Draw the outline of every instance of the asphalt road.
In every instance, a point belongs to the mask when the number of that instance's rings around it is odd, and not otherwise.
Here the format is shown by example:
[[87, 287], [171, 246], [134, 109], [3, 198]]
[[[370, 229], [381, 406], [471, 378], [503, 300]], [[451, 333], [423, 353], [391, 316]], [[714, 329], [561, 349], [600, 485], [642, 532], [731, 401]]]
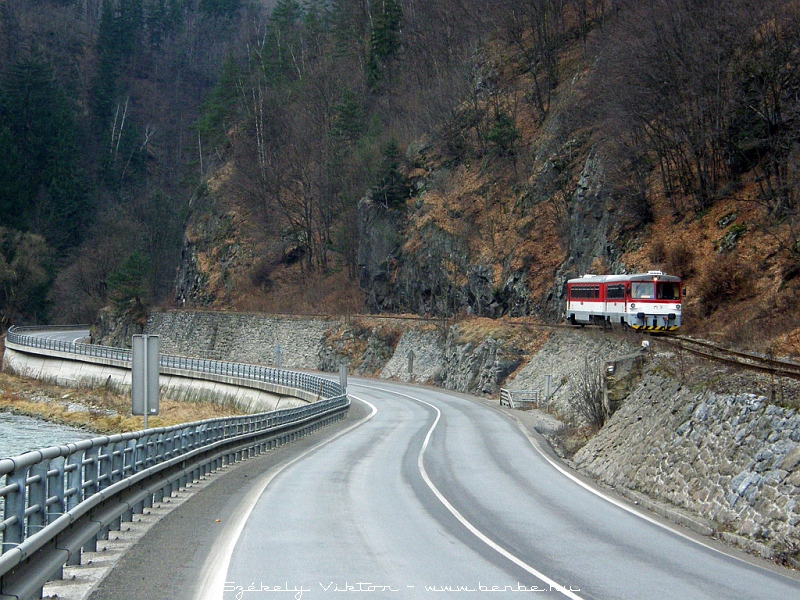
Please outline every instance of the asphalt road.
[[501, 412], [468, 398], [426, 388], [351, 380], [349, 392], [357, 398], [348, 420], [311, 438], [242, 464], [167, 517], [128, 553], [91, 599], [167, 597], [197, 600], [279, 598], [330, 598], [332, 594], [367, 594], [376, 598], [432, 598], [464, 593], [479, 597], [536, 592], [568, 598], [800, 598], [800, 583], [796, 579], [723, 552], [593, 489], [536, 448], [537, 441]]
[[50, 339], [70, 343], [77, 343], [90, 337], [90, 332], [87, 328], [83, 330], [70, 329], [66, 330], [45, 330], [26, 333], [29, 335], [46, 339]]

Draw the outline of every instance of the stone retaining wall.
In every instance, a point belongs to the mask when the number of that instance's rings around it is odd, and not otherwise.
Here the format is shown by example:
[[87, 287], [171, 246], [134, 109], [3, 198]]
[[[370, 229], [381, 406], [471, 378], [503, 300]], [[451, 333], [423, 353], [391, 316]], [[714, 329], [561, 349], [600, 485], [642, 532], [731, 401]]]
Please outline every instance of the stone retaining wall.
[[255, 314], [188, 311], [170, 311], [151, 314], [145, 329], [145, 333], [161, 335], [161, 352], [172, 354], [210, 358], [270, 366], [275, 364], [275, 347], [280, 346], [282, 351], [281, 366], [287, 369], [317, 369], [319, 365], [318, 357], [322, 348], [324, 333], [338, 321], [284, 317], [273, 317]]
[[[160, 335], [162, 352], [273, 366], [275, 359], [275, 346], [282, 347], [282, 367], [290, 369], [310, 369], [336, 372], [340, 360], [348, 358], [341, 338], [357, 337], [352, 331], [363, 329], [363, 323], [349, 323], [342, 319], [277, 317], [254, 314], [190, 311], [169, 311], [152, 314], [145, 328], [146, 333]], [[504, 356], [502, 340], [489, 339], [479, 343], [458, 343], [457, 324], [445, 332], [429, 328], [416, 322], [397, 320], [392, 326], [402, 331], [395, 348], [388, 347], [379, 334], [368, 336], [365, 351], [369, 356], [359, 357], [358, 366], [352, 370], [354, 375], [371, 375], [408, 381], [408, 352], [414, 351], [414, 382], [433, 383], [457, 391], [492, 395], [498, 393], [500, 385], [513, 366]], [[326, 339], [326, 333], [333, 329], [341, 331], [338, 339]]]
[[572, 413], [568, 402], [571, 394], [575, 393], [572, 381], [588, 367], [593, 368], [624, 355], [628, 355], [640, 347], [640, 341], [637, 337], [630, 341], [618, 338], [611, 338], [596, 330], [564, 330], [554, 332], [540, 350], [506, 383], [505, 387], [520, 390], [539, 390], [543, 392], [545, 388], [545, 377], [552, 374], [552, 385], [549, 405], [564, 418]]
[[574, 456], [575, 466], [609, 485], [636, 490], [708, 519], [716, 531], [739, 537], [723, 536], [768, 557], [796, 554], [800, 547], [800, 417], [795, 410], [768, 403], [765, 398], [751, 393], [727, 394], [690, 390], [673, 379], [653, 373], [646, 375], [605, 427]]

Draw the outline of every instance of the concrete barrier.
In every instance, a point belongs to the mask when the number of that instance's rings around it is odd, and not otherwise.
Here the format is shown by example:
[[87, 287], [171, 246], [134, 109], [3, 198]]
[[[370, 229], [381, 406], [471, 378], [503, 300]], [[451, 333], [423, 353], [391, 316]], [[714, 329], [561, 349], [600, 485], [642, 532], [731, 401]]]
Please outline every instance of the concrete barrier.
[[[230, 404], [249, 412], [263, 412], [305, 405], [316, 400], [318, 396], [310, 392], [270, 383], [211, 373], [202, 373], [162, 367], [159, 380], [161, 396], [181, 401], [211, 401], [222, 404]], [[106, 358], [76, 355], [64, 352], [27, 347], [7, 342], [3, 362], [3, 369], [7, 372], [48, 382], [67, 387], [107, 388], [116, 393], [129, 393], [131, 385], [131, 373], [127, 362]]]

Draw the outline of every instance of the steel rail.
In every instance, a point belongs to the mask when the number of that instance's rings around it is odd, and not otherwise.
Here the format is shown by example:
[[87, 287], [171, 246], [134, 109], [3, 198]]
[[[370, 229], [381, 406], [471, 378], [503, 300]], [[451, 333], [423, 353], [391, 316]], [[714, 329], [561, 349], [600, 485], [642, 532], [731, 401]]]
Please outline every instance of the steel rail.
[[[203, 373], [212, 373], [271, 383], [319, 394], [321, 399], [305, 406], [252, 415], [214, 419], [129, 433], [104, 436], [60, 446], [55, 446], [0, 460], [0, 498], [3, 504], [0, 525], [0, 600], [40, 598], [45, 582], [61, 578], [65, 564], [80, 564], [82, 551], [94, 551], [98, 540], [106, 539], [109, 530], [119, 530], [121, 524], [179, 489], [226, 465], [284, 444], [344, 417], [350, 401], [337, 382], [314, 375], [238, 363], [165, 355], [161, 357], [161, 366]], [[10, 328], [6, 340], [18, 346], [67, 354], [77, 360], [91, 358], [112, 359], [130, 364], [131, 350], [66, 342], [30, 335], [36, 328]], [[81, 329], [73, 326], [59, 330]]]
[[800, 364], [747, 352], [726, 348], [705, 340], [700, 340], [680, 335], [663, 335], [657, 335], [658, 339], [698, 356], [732, 365], [796, 379], [800, 379]]

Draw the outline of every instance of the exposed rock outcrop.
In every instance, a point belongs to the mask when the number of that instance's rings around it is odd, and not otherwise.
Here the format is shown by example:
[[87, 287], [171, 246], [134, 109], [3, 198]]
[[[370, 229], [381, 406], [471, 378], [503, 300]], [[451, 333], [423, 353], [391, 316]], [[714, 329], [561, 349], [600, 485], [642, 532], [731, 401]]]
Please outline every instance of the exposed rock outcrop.
[[359, 201], [359, 247], [358, 251], [359, 285], [367, 294], [365, 301], [368, 308], [375, 311], [392, 311], [400, 308], [393, 284], [393, 276], [394, 264], [400, 256], [404, 218], [402, 211], [387, 208], [375, 203], [368, 196]]
[[132, 336], [143, 333], [146, 325], [148, 316], [145, 307], [135, 302], [127, 310], [123, 310], [107, 307], [99, 311], [97, 319], [91, 329], [91, 343], [115, 347], [130, 348], [132, 344]]
[[359, 320], [345, 320], [328, 330], [319, 353], [319, 369], [328, 372], [337, 372], [341, 364], [348, 364], [350, 373], [356, 376], [376, 376], [394, 354], [400, 333], [394, 326], [369, 326]]
[[512, 348], [507, 348], [503, 341], [492, 338], [476, 343], [459, 343], [449, 340], [444, 352], [442, 369], [433, 380], [447, 389], [495, 396], [508, 375], [518, 367], [521, 361], [520, 352]]

